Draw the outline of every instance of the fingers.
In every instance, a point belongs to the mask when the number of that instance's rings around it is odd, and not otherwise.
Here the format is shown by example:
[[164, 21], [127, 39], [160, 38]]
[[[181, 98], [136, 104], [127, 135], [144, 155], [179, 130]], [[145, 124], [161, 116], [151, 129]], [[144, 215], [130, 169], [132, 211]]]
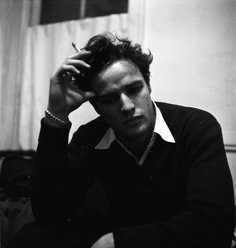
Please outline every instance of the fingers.
[[83, 70], [81, 71], [85, 71], [89, 69], [90, 69], [91, 66], [89, 64], [82, 60], [70, 59], [69, 59], [61, 66], [66, 65], [64, 66], [70, 65], [74, 66], [76, 68], [80, 71]]
[[82, 72], [75, 67], [76, 66], [70, 65], [64, 64], [66, 65], [62, 65], [61, 67], [61, 71], [60, 69], [62, 76], [63, 77], [64, 77], [63, 74], [67, 74], [68, 76], [71, 75], [77, 75], [81, 73]]
[[95, 92], [90, 91], [86, 91], [82, 90], [79, 88], [78, 87], [76, 82], [72, 81], [68, 83], [62, 85], [62, 87], [66, 93], [66, 94], [71, 95], [75, 94], [77, 96], [79, 95], [82, 100], [83, 98], [83, 101], [86, 101], [91, 99], [95, 97], [96, 96]]
[[84, 49], [80, 50], [80, 51], [75, 53], [68, 57], [70, 60], [70, 58], [73, 59], [80, 59], [82, 60], [90, 57], [88, 56], [91, 56], [91, 51], [88, 51]]
[[64, 63], [62, 64], [62, 68], [63, 66], [72, 65], [78, 69], [82, 69], [82, 70], [84, 69], [85, 70], [90, 68], [90, 65], [88, 63], [81, 59], [71, 58], [67, 58], [69, 59], [66, 59]]
[[54, 72], [52, 76], [50, 81], [51, 83], [51, 87], [57, 87], [54, 89], [60, 89], [66, 94], [72, 95], [70, 94], [74, 92], [74, 93], [79, 96], [80, 94], [79, 100], [80, 98], [84, 101], [88, 100], [94, 97], [96, 95], [92, 92], [89, 92], [86, 87], [81, 86], [80, 82], [83, 81], [82, 79], [85, 73], [89, 70], [91, 66], [85, 61], [90, 55], [91, 57], [91, 52], [84, 50], [82, 50], [68, 57], [58, 69], [56, 72]]
[[[55, 74], [56, 74], [56, 76], [60, 78], [64, 81], [66, 79], [73, 79], [70, 77], [74, 76], [78, 76], [84, 73], [88, 70], [90, 69], [90, 65], [83, 60], [78, 58], [79, 57], [81, 57], [81, 55], [79, 52], [78, 54], [71, 56], [64, 61], [64, 62]], [[86, 52], [86, 55], [91, 54]]]

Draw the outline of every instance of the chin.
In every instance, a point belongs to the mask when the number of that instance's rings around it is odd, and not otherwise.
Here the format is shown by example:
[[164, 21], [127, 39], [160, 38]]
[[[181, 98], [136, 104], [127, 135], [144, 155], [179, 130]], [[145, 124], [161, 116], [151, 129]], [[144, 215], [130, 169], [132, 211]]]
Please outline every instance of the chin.
[[138, 138], [138, 136], [141, 136], [145, 134], [147, 130], [146, 126], [141, 126], [141, 127], [133, 129], [128, 130], [125, 135], [129, 137]]

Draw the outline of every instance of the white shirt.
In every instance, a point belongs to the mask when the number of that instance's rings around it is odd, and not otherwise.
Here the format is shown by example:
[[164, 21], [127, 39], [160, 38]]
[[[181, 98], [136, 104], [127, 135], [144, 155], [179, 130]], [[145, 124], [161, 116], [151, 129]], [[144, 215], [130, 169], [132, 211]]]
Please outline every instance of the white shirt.
[[156, 115], [155, 124], [153, 134], [144, 152], [140, 158], [141, 159], [139, 159], [126, 148], [116, 137], [114, 132], [112, 128], [109, 128], [99, 142], [95, 147], [95, 149], [99, 149], [103, 150], [104, 149], [108, 149], [114, 140], [116, 140], [126, 152], [134, 158], [139, 165], [143, 164], [148, 154], [156, 139], [158, 133], [160, 135], [162, 139], [166, 141], [166, 142], [175, 143], [175, 140], [164, 119], [160, 110], [155, 103], [154, 104], [153, 102]]

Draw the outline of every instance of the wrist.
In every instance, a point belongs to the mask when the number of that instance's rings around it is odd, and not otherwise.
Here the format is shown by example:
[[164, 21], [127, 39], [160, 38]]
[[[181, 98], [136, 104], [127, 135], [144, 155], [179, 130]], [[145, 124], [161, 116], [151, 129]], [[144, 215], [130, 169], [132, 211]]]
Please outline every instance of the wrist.
[[48, 104], [47, 111], [48, 111], [58, 118], [64, 121], [68, 121], [69, 119], [69, 113], [70, 112], [66, 111], [66, 108], [62, 110], [59, 108], [60, 109], [53, 107], [52, 107], [49, 105]]
[[57, 115], [50, 111], [51, 110], [46, 110], [45, 113], [45, 119], [48, 124], [55, 126], [65, 127], [69, 125], [70, 125], [70, 121], [69, 120], [68, 115]]

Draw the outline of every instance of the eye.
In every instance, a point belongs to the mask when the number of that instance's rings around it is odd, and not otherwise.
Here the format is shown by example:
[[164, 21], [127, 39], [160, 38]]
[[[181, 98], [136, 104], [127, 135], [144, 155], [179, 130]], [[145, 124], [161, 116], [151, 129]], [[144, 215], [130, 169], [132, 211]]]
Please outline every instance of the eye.
[[98, 101], [104, 104], [113, 104], [119, 100], [119, 94], [108, 94], [110, 95], [103, 96], [99, 96], [97, 97]]
[[126, 89], [127, 94], [130, 95], [135, 95], [139, 93], [140, 93], [143, 88], [143, 85], [137, 85], [129, 87]]

